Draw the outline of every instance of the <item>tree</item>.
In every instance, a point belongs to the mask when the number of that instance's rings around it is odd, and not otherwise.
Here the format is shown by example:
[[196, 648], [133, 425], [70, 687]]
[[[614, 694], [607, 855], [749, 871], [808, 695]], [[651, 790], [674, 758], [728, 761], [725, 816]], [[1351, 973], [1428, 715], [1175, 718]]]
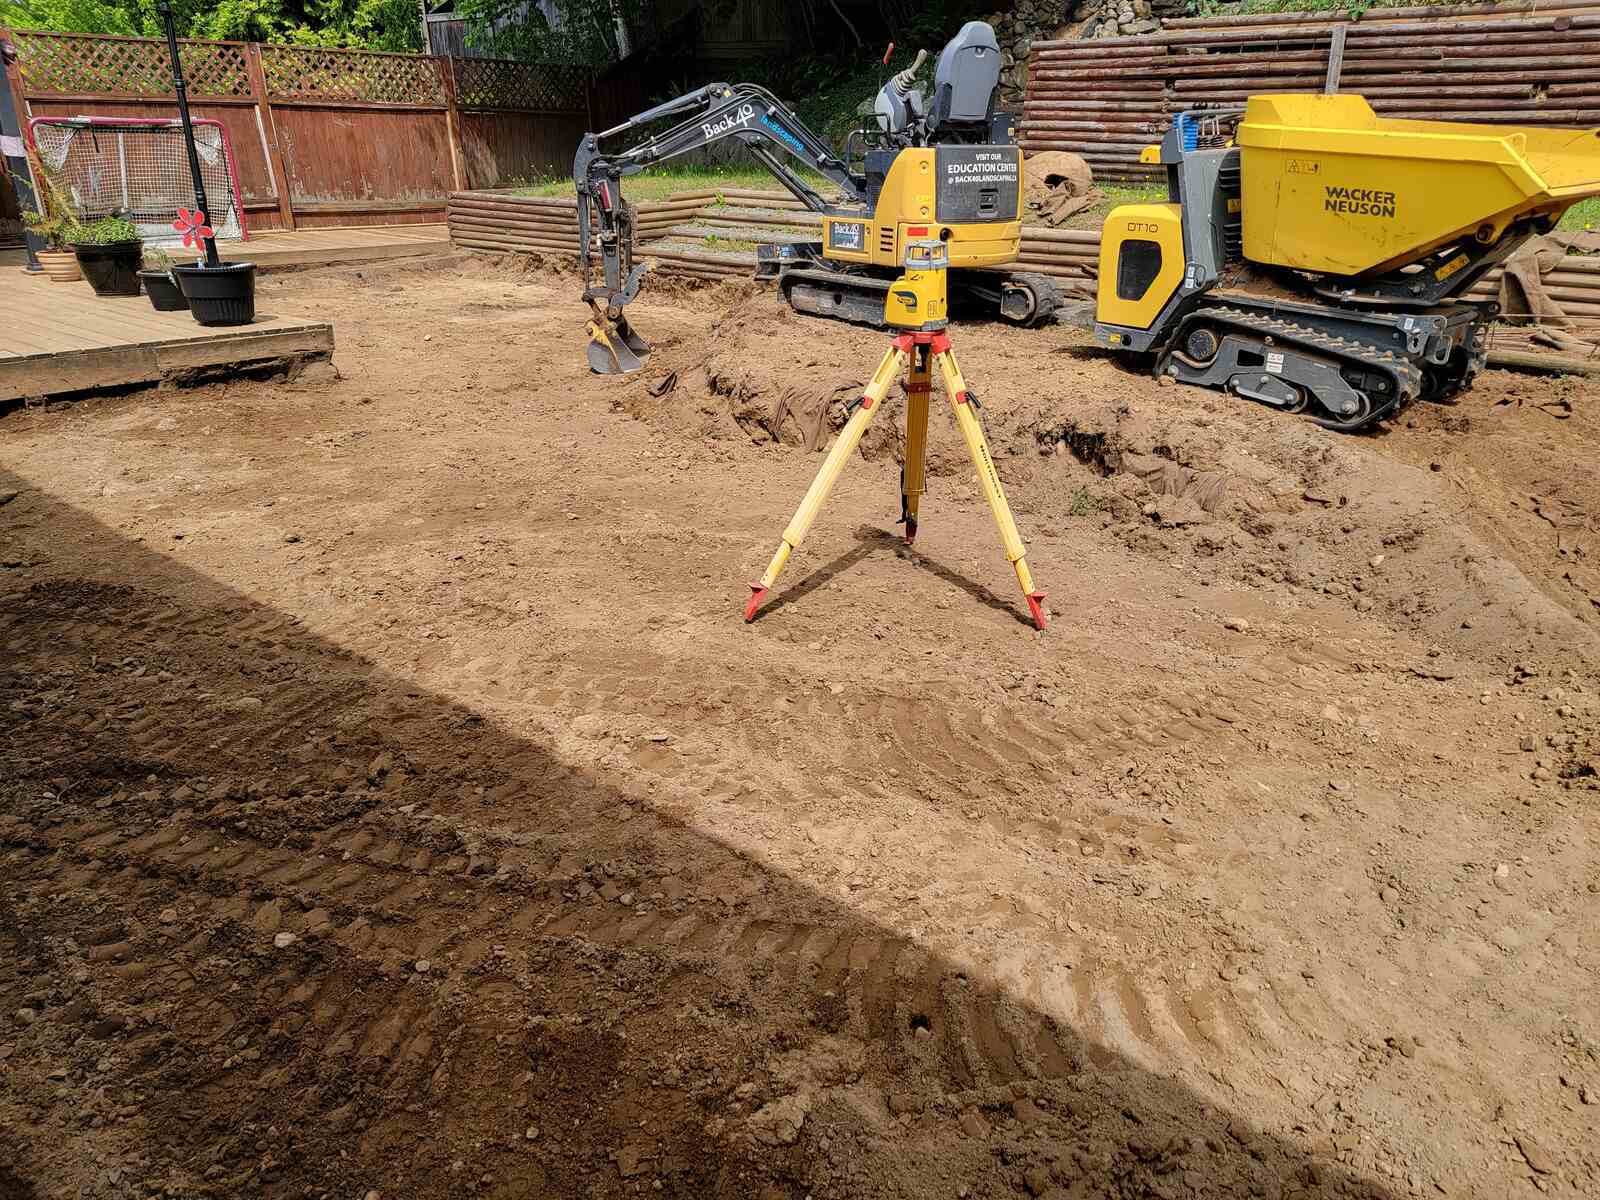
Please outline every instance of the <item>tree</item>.
[[476, 39], [501, 56], [535, 62], [560, 62], [600, 67], [624, 57], [631, 48], [633, 34], [645, 20], [647, 4], [640, 0], [458, 0], [456, 12], [466, 20]]
[[[246, 40], [403, 51], [421, 49], [420, 10], [416, 0], [216, 0], [175, 0], [174, 17], [180, 36], [229, 40]], [[0, 26], [70, 32], [161, 36], [154, 0], [0, 0]]]

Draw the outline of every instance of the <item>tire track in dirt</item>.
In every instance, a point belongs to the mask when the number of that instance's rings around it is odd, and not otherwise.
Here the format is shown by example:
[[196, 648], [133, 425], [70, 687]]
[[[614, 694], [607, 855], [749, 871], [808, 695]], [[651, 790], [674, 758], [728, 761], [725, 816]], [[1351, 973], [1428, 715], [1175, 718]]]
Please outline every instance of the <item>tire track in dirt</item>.
[[[204, 894], [234, 895], [216, 914], [266, 934], [317, 930], [391, 976], [418, 959], [454, 955], [453, 971], [469, 976], [492, 956], [495, 936], [564, 939], [710, 964], [713, 971], [773, 973], [818, 1002], [831, 995], [858, 1032], [893, 1031], [896, 1055], [941, 1066], [960, 1087], [1040, 1077], [1072, 1067], [1085, 1052], [1104, 1066], [1118, 1057], [1160, 1070], [1292, 1053], [1303, 1040], [1335, 1037], [1354, 1020], [1338, 1008], [1297, 1022], [1266, 987], [1253, 996], [1162, 981], [1103, 957], [1092, 929], [1064, 931], [1050, 914], [993, 905], [983, 879], [946, 881], [942, 907], [994, 932], [990, 957], [955, 967], [962, 945], [920, 947], [874, 928], [817, 923], [764, 911], [758, 898], [729, 913], [727, 903], [620, 904], [593, 891], [581, 864], [615, 852], [615, 842], [574, 830], [604, 828], [607, 819], [581, 786], [568, 786], [515, 847], [490, 848], [499, 835], [425, 811], [464, 795], [537, 792], [549, 783], [551, 763], [537, 763], [522, 777], [499, 741], [440, 763], [388, 751], [368, 723], [339, 722], [370, 688], [367, 665], [334, 651], [306, 654], [273, 636], [293, 623], [257, 614], [173, 609], [131, 590], [75, 589], [66, 598], [30, 593], [9, 607], [0, 640], [19, 660], [103, 653], [166, 662], [136, 711], [115, 712], [99, 728], [91, 695], [60, 703], [50, 720], [84, 738], [86, 751], [123, 736], [139, 749], [138, 772], [233, 774], [233, 780], [146, 815], [156, 827], [129, 839], [105, 821], [41, 832], [11, 823], [5, 841], [86, 864], [109, 863]], [[987, 717], [1016, 744], [1056, 750], [1072, 744], [1098, 762], [1128, 752], [1149, 710], [1130, 708], [1074, 727], [948, 704], [943, 722], [897, 722], [895, 742], [902, 761], [935, 762], [938, 777], [953, 781], [981, 767], [995, 775], [1036, 769], [960, 732]], [[1109, 814], [1096, 823], [1015, 820], [998, 813], [987, 822], [1001, 836], [1045, 845], [1068, 836], [1126, 863], [1156, 861], [1201, 870], [1167, 828]], [[554, 697], [554, 703], [619, 719], [680, 717], [681, 707], [649, 657], [637, 657]], [[198, 709], [178, 670], [219, 655], [205, 666], [213, 682], [248, 683], [244, 670], [284, 674], [274, 685]], [[1216, 736], [1240, 719], [1195, 695], [1162, 702], [1198, 735]], [[367, 785], [364, 798], [308, 830], [294, 796]], [[814, 732], [887, 699], [875, 694], [845, 704], [817, 703], [804, 735], [820, 752], [828, 741]], [[737, 726], [737, 694], [754, 685], [734, 679], [697, 707], [719, 731]], [[697, 895], [734, 896], [753, 872], [732, 857], [698, 883]], [[930, 859], [971, 857], [958, 837], [940, 833], [929, 838]], [[647, 841], [671, 841], [662, 822], [646, 813]], [[268, 795], [286, 792], [286, 817], [273, 819]], [[366, 812], [381, 799], [390, 811], [404, 798], [399, 820]], [[385, 1037], [363, 1029], [344, 1031], [361, 1046]], [[836, 756], [832, 765], [843, 777], [852, 764]], [[266, 897], [245, 911], [239, 896]]]

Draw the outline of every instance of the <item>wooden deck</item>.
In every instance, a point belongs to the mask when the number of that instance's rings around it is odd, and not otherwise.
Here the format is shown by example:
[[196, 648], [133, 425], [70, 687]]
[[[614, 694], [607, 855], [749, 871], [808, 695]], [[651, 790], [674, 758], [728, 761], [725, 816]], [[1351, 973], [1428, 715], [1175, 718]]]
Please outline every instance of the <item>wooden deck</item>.
[[271, 305], [249, 326], [209, 328], [198, 325], [187, 312], [156, 312], [145, 297], [96, 297], [86, 282], [58, 283], [14, 269], [0, 270], [0, 402], [88, 389], [158, 382], [175, 374], [199, 368], [237, 366], [283, 358], [324, 359], [334, 350], [333, 325], [277, 312]]
[[307, 266], [368, 262], [420, 255], [449, 253], [451, 247], [447, 224], [439, 222], [431, 224], [302, 229], [294, 231], [266, 231], [252, 234], [247, 241], [218, 242], [219, 253], [225, 258], [255, 262], [260, 270]]

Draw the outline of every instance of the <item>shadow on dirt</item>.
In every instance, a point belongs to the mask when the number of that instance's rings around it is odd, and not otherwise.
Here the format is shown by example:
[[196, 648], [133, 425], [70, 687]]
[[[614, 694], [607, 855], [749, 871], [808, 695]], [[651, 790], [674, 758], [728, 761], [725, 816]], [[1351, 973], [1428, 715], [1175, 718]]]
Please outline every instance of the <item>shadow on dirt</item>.
[[[964, 592], [980, 603], [1015, 619], [1018, 623], [1032, 629], [1032, 624], [1020, 600], [1010, 603], [985, 586], [944, 565], [921, 550], [911, 550], [905, 547], [901, 534], [869, 525], [859, 525], [854, 532], [856, 546], [821, 566], [788, 588], [780, 578], [777, 595], [763, 606], [762, 614], [777, 610], [799, 601], [838, 578], [876, 554], [895, 555]], [[995, 555], [1003, 561], [1005, 556], [997, 550]]]
[[[0, 854], [11, 903], [0, 963], [0, 1013], [36, 1003], [37, 1023], [0, 1030], [14, 1044], [0, 1110], [37, 1182], [54, 1193], [79, 1182], [86, 1144], [141, 1161], [140, 1181], [186, 1195], [587, 1196], [775, 1197], [1040, 1193], [1056, 1197], [1389, 1196], [1291, 1138], [1265, 1133], [1171, 1079], [1140, 1068], [796, 879], [776, 873], [630, 790], [626, 778], [594, 777], [539, 742], [379, 668], [281, 614], [91, 520], [27, 480], [0, 472], [0, 489], [23, 493], [0, 514], [7, 548], [42, 567], [0, 574], [0, 734], [10, 779], [0, 784]], [[785, 595], [797, 600], [888, 542], [875, 531]], [[29, 1182], [0, 1170], [0, 1196], [30, 1198]], [[777, 1065], [801, 1058], [804, 1081]]]

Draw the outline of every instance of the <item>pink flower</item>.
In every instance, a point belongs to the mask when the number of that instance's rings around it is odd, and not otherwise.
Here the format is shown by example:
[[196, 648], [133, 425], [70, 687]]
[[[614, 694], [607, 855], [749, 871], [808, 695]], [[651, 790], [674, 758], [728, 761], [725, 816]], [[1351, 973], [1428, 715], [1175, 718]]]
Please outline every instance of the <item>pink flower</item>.
[[202, 246], [204, 239], [214, 238], [214, 231], [206, 222], [206, 215], [203, 211], [180, 208], [178, 218], [173, 224], [173, 228], [183, 234], [183, 244], [185, 248]]

